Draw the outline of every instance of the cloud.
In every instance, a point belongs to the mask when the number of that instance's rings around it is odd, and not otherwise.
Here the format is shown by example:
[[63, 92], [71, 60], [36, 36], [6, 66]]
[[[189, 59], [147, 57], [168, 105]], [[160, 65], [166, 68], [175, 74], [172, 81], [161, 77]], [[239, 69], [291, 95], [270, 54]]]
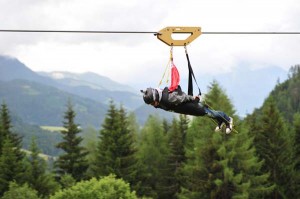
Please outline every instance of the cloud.
[[[300, 6], [296, 0], [267, 0], [263, 1], [255, 0], [250, 1], [230, 0], [225, 1], [213, 0], [209, 1], [197, 0], [182, 1], [176, 0], [171, 2], [167, 0], [156, 1], [144, 0], [146, 1], [132, 0], [125, 1], [117, 0], [104, 1], [90, 0], [46, 0], [42, 1], [30, 0], [1, 0], [0, 5], [0, 16], [2, 20], [0, 29], [86, 30], [135, 31], [158, 31], [167, 26], [201, 26], [203, 31], [300, 31], [300, 21], [298, 17]], [[158, 40], [151, 34], [69, 34], [47, 33], [0, 33], [0, 53], [17, 57], [34, 70], [41, 71], [49, 71], [62, 70], [78, 72], [89, 71], [96, 72], [123, 83], [137, 84], [141, 81], [148, 85], [155, 83], [159, 81], [169, 57], [169, 47]], [[239, 67], [241, 62], [246, 62], [256, 68], [274, 65], [286, 69], [295, 64], [299, 64], [299, 35], [202, 35], [187, 48], [196, 74], [224, 74], [229, 73]], [[183, 48], [176, 47], [174, 51], [175, 62], [184, 78], [186, 74], [186, 60]]]

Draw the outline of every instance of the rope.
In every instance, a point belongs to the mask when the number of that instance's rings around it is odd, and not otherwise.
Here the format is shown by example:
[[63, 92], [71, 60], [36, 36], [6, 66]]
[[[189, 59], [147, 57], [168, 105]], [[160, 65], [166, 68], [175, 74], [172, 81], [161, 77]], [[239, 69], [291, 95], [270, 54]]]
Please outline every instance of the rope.
[[[171, 61], [173, 64], [173, 46], [171, 46], [170, 53], [170, 57], [168, 62], [166, 66], [162, 77], [159, 83], [158, 88], [160, 87], [162, 83], [166, 73], [167, 69], [171, 68], [170, 67]], [[169, 81], [170, 71], [171, 70], [168, 70], [168, 74], [166, 79], [166, 83], [167, 85]]]

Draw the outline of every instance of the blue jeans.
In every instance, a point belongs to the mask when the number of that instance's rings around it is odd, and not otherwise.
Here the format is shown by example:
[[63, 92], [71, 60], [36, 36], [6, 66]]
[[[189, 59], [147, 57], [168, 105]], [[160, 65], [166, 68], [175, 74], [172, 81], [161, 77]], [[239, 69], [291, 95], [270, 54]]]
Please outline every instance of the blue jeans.
[[206, 107], [204, 107], [206, 114], [207, 112], [208, 117], [209, 117], [216, 120], [219, 126], [224, 122], [226, 125], [226, 127], [229, 123], [230, 119], [224, 112], [220, 111], [218, 111], [212, 110]]

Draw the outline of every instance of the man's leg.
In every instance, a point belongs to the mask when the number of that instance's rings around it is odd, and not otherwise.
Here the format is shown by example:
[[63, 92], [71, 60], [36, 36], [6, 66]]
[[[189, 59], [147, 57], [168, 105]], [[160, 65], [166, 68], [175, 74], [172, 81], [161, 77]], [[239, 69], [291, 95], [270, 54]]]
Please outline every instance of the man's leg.
[[205, 110], [208, 116], [218, 121], [219, 124], [219, 122], [223, 122], [227, 125], [228, 124], [230, 120], [229, 116], [227, 116], [224, 112], [220, 111], [211, 110], [211, 109], [205, 107]]
[[205, 110], [208, 116], [209, 117], [216, 120], [218, 124], [217, 128], [216, 126], [216, 131], [222, 130], [221, 129], [224, 123], [226, 126], [226, 133], [229, 134], [231, 132], [232, 128], [232, 118], [231, 118], [225, 114], [225, 113], [221, 111], [217, 111], [209, 109], [210, 108], [205, 107]]

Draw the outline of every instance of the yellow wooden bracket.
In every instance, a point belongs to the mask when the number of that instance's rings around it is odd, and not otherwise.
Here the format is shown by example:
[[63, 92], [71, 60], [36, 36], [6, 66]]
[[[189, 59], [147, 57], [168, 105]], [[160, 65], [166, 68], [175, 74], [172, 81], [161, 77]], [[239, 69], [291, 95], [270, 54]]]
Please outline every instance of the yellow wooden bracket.
[[[199, 27], [166, 27], [158, 32], [157, 37], [160, 40], [170, 46], [185, 46], [189, 44], [199, 36], [201, 35], [201, 28]], [[175, 40], [172, 38], [172, 34], [174, 33], [179, 34], [181, 33], [186, 34], [191, 34], [186, 39], [182, 40]]]

